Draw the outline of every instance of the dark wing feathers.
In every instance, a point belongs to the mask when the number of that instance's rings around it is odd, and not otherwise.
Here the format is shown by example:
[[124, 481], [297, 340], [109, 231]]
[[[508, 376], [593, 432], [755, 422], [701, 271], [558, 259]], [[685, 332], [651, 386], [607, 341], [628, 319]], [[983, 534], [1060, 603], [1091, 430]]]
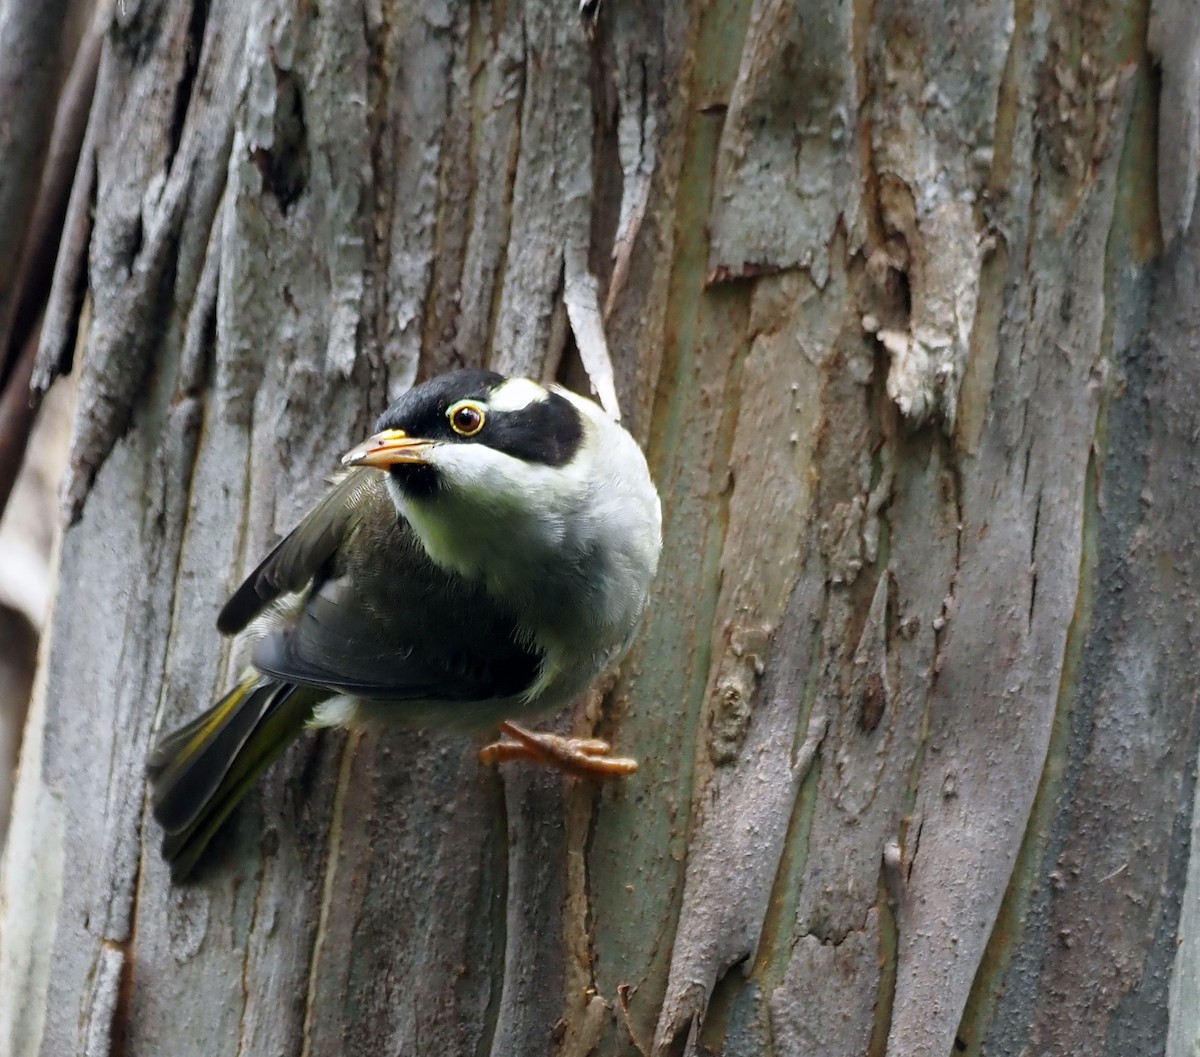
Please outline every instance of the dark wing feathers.
[[315, 685], [369, 699], [470, 701], [517, 695], [536, 679], [541, 657], [518, 642], [515, 626], [504, 618], [488, 619], [479, 609], [465, 618], [425, 599], [421, 607], [397, 607], [385, 625], [365, 606], [350, 581], [331, 578], [309, 597], [295, 625], [273, 632], [260, 641], [254, 655], [255, 668], [278, 678]]
[[223, 634], [233, 634], [242, 630], [268, 606], [281, 596], [302, 589], [327, 563], [350, 530], [369, 483], [367, 476], [377, 471], [359, 469], [351, 471], [339, 479], [296, 528], [281, 540], [228, 600], [218, 616], [217, 627]]
[[512, 615], [499, 611], [483, 588], [447, 574], [429, 560], [408, 524], [397, 515], [378, 471], [366, 468], [349, 472], [253, 572], [223, 608], [217, 625], [226, 633], [238, 631], [277, 598], [310, 585], [303, 606], [257, 644], [252, 662], [259, 671], [279, 679], [381, 701], [476, 701], [519, 694], [537, 678], [542, 656], [525, 645]]

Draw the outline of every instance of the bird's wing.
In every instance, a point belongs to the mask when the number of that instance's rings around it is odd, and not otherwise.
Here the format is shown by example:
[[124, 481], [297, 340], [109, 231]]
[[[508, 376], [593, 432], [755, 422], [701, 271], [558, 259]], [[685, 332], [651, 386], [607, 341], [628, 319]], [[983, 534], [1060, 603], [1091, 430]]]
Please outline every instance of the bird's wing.
[[429, 559], [410, 525], [397, 514], [378, 470], [353, 471], [282, 541], [233, 597], [222, 612], [222, 628], [238, 629], [276, 597], [309, 585], [302, 602], [283, 614], [280, 625], [258, 642], [253, 659], [256, 669], [281, 679], [385, 701], [423, 700], [474, 701], [513, 696], [530, 687], [539, 674], [542, 656], [521, 632], [512, 613], [501, 611], [482, 587], [445, 572]]
[[294, 624], [271, 633], [258, 644], [253, 663], [261, 671], [289, 681], [315, 685], [369, 699], [389, 701], [421, 700], [474, 701], [513, 696], [528, 688], [538, 676], [542, 655], [520, 642], [515, 625], [497, 614], [463, 611], [439, 601], [439, 592], [427, 593], [382, 619], [364, 604], [352, 579], [330, 578], [311, 594]]
[[280, 596], [301, 590], [322, 571], [351, 529], [364, 501], [371, 492], [372, 477], [377, 471], [358, 469], [344, 474], [291, 532], [278, 543], [228, 600], [219, 614], [217, 625], [222, 634], [233, 634], [240, 631]]

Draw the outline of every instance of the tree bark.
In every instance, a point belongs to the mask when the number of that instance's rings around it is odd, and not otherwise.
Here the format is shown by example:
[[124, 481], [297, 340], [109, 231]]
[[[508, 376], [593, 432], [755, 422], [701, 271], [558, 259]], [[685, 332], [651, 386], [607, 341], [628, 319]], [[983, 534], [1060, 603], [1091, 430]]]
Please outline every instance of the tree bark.
[[[831, 0], [715, 0], [676, 6], [608, 0], [593, 17], [560, 0], [466, 3], [127, 0], [114, 6], [43, 333], [36, 386], [70, 366], [80, 378], [56, 606], [25, 746], [0, 899], [0, 1049], [13, 1054], [864, 1054], [1190, 1054], [1200, 1042], [1200, 879], [1197, 558], [1200, 227], [1192, 222], [1200, 132], [1200, 25], [1184, 3], [836, 3]], [[172, 889], [148, 814], [142, 760], [156, 733], [205, 707], [245, 661], [246, 642], [222, 643], [212, 624], [226, 593], [303, 510], [382, 406], [417, 378], [480, 363], [612, 393], [649, 455], [665, 502], [664, 560], [644, 632], [615, 685], [569, 717], [643, 761], [635, 778], [599, 788], [520, 768], [481, 768], [472, 742], [436, 734], [313, 735], [271, 770], [198, 883]]]

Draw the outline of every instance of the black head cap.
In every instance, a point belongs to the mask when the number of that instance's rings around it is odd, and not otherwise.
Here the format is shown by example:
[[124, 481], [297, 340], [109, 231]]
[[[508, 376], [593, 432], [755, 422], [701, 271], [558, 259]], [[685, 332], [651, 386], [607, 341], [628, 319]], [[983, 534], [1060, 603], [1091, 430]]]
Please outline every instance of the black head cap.
[[[481, 444], [527, 462], [558, 466], [568, 463], [577, 453], [583, 437], [583, 421], [577, 407], [560, 394], [549, 390], [526, 402], [505, 400], [504, 388], [511, 380], [500, 374], [481, 370], [460, 370], [436, 377], [406, 392], [376, 422], [377, 431], [399, 429], [411, 436], [449, 443]], [[477, 433], [465, 437], [452, 427], [449, 411], [463, 400], [475, 402], [483, 412], [483, 424]], [[426, 472], [432, 468], [409, 465], [396, 466], [392, 472], [413, 491], [431, 491], [437, 484]]]
[[[578, 409], [561, 394], [547, 390], [543, 398], [531, 400], [522, 406], [506, 409], [503, 400], [494, 408], [489, 404], [493, 396], [499, 397], [510, 380], [499, 373], [477, 370], [460, 370], [440, 376], [413, 388], [398, 399], [377, 421], [376, 430], [399, 429], [411, 436], [456, 443], [480, 443], [525, 461], [557, 466], [568, 463], [577, 452], [583, 435], [583, 423]], [[486, 413], [484, 423], [479, 432], [469, 437], [462, 436], [452, 428], [448, 414], [451, 407], [464, 400], [476, 401]]]
[[485, 404], [491, 392], [506, 380], [504, 376], [494, 372], [472, 369], [463, 369], [441, 375], [410, 389], [395, 401], [376, 421], [376, 430], [401, 429], [410, 435], [436, 439], [451, 439], [453, 432], [446, 418], [446, 412], [453, 404], [465, 399], [473, 399]]

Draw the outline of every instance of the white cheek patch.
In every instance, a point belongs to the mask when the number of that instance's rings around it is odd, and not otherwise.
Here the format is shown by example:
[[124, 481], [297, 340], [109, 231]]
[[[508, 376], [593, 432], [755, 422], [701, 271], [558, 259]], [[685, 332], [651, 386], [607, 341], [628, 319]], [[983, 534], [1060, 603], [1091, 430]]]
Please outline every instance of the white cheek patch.
[[554, 499], [555, 486], [564, 475], [543, 464], [529, 463], [491, 448], [484, 444], [445, 444], [431, 452], [429, 461], [452, 487], [457, 499], [476, 505], [482, 510], [514, 511], [524, 509], [535, 511], [542, 509]]
[[446, 486], [433, 501], [403, 500], [398, 506], [420, 538], [430, 558], [444, 568], [469, 576], [489, 567], [497, 580], [527, 584], [532, 576], [523, 569], [531, 554], [542, 553], [562, 538], [564, 511], [578, 502], [579, 473], [520, 460], [479, 444], [444, 444], [431, 451], [429, 459]]
[[549, 398], [549, 392], [541, 385], [527, 378], [514, 378], [506, 381], [489, 395], [487, 403], [491, 409], [501, 412], [512, 412], [521, 410], [536, 402], [542, 402]]

